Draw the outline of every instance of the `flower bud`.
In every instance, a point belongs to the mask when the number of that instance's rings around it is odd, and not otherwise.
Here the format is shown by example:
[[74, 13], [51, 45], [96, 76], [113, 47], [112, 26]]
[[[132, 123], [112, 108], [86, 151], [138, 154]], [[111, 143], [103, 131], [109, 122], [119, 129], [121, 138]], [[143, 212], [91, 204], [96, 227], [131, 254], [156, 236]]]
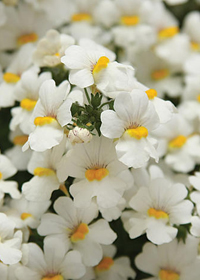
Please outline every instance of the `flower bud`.
[[77, 125], [74, 129], [69, 131], [68, 137], [70, 141], [72, 144], [81, 143], [86, 143], [90, 142], [92, 138], [92, 134], [87, 129], [78, 127]]

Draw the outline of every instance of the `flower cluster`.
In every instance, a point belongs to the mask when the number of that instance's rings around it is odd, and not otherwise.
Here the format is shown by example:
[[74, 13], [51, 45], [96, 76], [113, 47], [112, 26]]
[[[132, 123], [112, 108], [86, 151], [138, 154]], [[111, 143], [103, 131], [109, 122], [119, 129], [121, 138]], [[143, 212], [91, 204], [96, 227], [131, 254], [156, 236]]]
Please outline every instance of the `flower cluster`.
[[[200, 280], [200, 255], [198, 250], [200, 234], [200, 54], [200, 12], [194, 11], [187, 14], [181, 24], [171, 11], [170, 5], [188, 5], [186, 0], [131, 0], [2, 0], [0, 4], [0, 114], [3, 118], [10, 110], [9, 129], [9, 142], [0, 155], [0, 280], [119, 280], [137, 279], [166, 280]], [[199, 1], [192, 3], [198, 7]]]

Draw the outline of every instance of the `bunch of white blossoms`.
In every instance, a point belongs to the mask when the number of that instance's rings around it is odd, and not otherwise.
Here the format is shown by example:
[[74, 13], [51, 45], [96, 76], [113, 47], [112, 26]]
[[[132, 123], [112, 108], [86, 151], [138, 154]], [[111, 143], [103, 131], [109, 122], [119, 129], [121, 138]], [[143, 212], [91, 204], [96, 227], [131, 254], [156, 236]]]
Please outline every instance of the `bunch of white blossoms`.
[[166, 5], [160, 0], [19, 0], [2, 0], [0, 4], [0, 58], [1, 62], [0, 79], [0, 123], [3, 127], [4, 119], [10, 108], [9, 129], [9, 140], [12, 144], [5, 143], [5, 135], [1, 144], [2, 151], [0, 157], [0, 280], [126, 280], [130, 279], [169, 280], [200, 280], [200, 254], [198, 249], [200, 242], [200, 102], [200, 13], [196, 11], [189, 13], [183, 21], [182, 27], [167, 7], [185, 3], [186, 0], [165, 0]]

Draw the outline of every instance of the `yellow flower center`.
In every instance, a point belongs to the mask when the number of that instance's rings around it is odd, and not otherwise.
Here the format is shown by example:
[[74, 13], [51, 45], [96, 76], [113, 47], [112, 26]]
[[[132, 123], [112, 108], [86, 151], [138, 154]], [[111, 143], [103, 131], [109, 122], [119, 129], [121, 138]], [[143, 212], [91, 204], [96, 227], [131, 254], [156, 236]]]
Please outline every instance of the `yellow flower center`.
[[87, 225], [88, 224], [82, 223], [81, 223], [76, 229], [73, 234], [72, 234], [70, 238], [72, 242], [76, 242], [82, 240], [84, 240], [86, 235], [88, 234], [89, 230], [89, 229]]
[[34, 100], [26, 98], [26, 99], [21, 100], [20, 104], [21, 108], [22, 108], [28, 111], [32, 111], [34, 108], [37, 102], [38, 101]]
[[5, 73], [3, 76], [3, 80], [8, 83], [16, 83], [20, 80], [20, 76], [16, 74], [9, 72]]
[[34, 121], [34, 124], [37, 126], [41, 126], [52, 123], [53, 122], [57, 120], [53, 117], [47, 116], [45, 117], [36, 117]]
[[178, 136], [169, 142], [169, 148], [180, 148], [186, 143], [187, 139], [184, 135], [180, 135]]
[[41, 177], [42, 176], [48, 176], [55, 175], [55, 171], [52, 169], [50, 168], [38, 167], [34, 169], [34, 175], [37, 176]]
[[100, 181], [104, 178], [109, 174], [109, 171], [105, 168], [100, 168], [98, 169], [90, 169], [86, 170], [85, 175], [85, 176], [88, 181], [92, 181], [95, 180]]
[[94, 67], [93, 70], [93, 74], [100, 72], [101, 70], [106, 68], [109, 62], [109, 59], [105, 56], [101, 56], [103, 57], [100, 57], [98, 61]]
[[22, 220], [26, 220], [27, 218], [32, 217], [32, 214], [24, 212], [24, 213], [21, 214], [21, 218]]
[[197, 101], [200, 102], [200, 93], [197, 97]]
[[17, 45], [20, 46], [21, 46], [27, 43], [32, 43], [37, 41], [38, 39], [38, 35], [35, 33], [28, 33], [30, 34], [26, 34], [21, 36], [17, 38]]
[[191, 49], [194, 51], [200, 51], [200, 44], [196, 42], [192, 41], [191, 44]]
[[169, 215], [165, 212], [161, 210], [158, 210], [154, 208], [149, 208], [148, 211], [148, 215], [151, 217], [153, 217], [157, 219], [169, 219]]
[[150, 100], [155, 99], [153, 98], [157, 96], [157, 91], [154, 89], [150, 89], [146, 91], [146, 93], [148, 97]]
[[159, 39], [165, 39], [170, 38], [174, 36], [179, 32], [179, 28], [176, 26], [170, 26], [172, 27], [168, 27], [163, 29], [159, 31], [158, 35]]
[[103, 271], [109, 270], [110, 268], [114, 263], [113, 259], [110, 257], [104, 257], [101, 261], [96, 267], [95, 265], [95, 270], [100, 272]]
[[2, 179], [2, 173], [0, 171], [0, 179]]
[[132, 26], [138, 24], [140, 20], [139, 16], [133, 15], [135, 16], [122, 16], [121, 18], [121, 22], [123, 25]]
[[180, 275], [178, 273], [174, 272], [175, 271], [161, 269], [159, 273], [159, 279], [162, 280], [178, 280], [180, 279]]
[[148, 132], [147, 128], [143, 127], [144, 126], [140, 126], [135, 128], [130, 128], [126, 130], [126, 133], [128, 133], [128, 135], [137, 139], [138, 140], [139, 140], [144, 137], [146, 138], [148, 136]]
[[79, 14], [74, 14], [71, 19], [72, 19], [73, 22], [86, 21], [91, 21], [92, 19], [91, 15], [86, 13], [77, 13]]
[[42, 278], [41, 280], [64, 280], [63, 276], [59, 274], [55, 275], [56, 274], [48, 274], [48, 275]]
[[169, 70], [167, 69], [159, 69], [161, 70], [156, 70], [151, 73], [151, 78], [156, 81], [158, 81], [164, 79], [169, 76]]
[[15, 137], [14, 136], [13, 142], [15, 145], [19, 145], [22, 146], [26, 143], [28, 139], [28, 135], [20, 135]]

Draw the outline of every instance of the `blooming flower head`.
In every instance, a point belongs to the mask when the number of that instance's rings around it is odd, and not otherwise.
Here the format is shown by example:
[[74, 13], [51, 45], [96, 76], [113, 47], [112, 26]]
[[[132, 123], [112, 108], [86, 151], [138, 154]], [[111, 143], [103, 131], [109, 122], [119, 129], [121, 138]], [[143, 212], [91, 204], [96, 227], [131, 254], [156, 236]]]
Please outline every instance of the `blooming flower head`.
[[130, 213], [130, 217], [125, 211], [123, 218], [125, 222], [125, 226], [128, 231], [131, 238], [135, 238], [139, 236], [145, 232], [147, 233], [147, 238], [152, 242], [156, 244], [160, 244], [167, 243], [173, 240], [176, 236], [177, 232], [177, 228], [173, 227], [173, 225], [184, 224], [189, 223], [191, 219], [191, 213], [193, 208], [193, 204], [188, 200], [183, 200], [187, 195], [187, 190], [185, 186], [179, 183], [173, 185], [169, 183], [166, 179], [162, 178], [158, 178], [153, 180], [152, 180], [149, 187], [142, 187], [138, 190], [137, 194], [133, 196], [129, 203], [130, 205], [136, 212]]
[[33, 243], [28, 243], [24, 248], [24, 252], [26, 251], [28, 253], [27, 260], [24, 266], [19, 267], [16, 271], [17, 279], [21, 279], [23, 280], [27, 279], [34, 280], [50, 280], [54, 279], [56, 280], [73, 279], [77, 279], [84, 275], [85, 271], [85, 267], [82, 263], [81, 257], [80, 253], [76, 251], [72, 251], [68, 252], [69, 248], [64, 247], [61, 240], [56, 238], [51, 239], [44, 239], [44, 253], [42, 250], [37, 244]]
[[39, 234], [44, 235], [48, 235], [47, 239], [48, 238], [57, 237], [61, 239], [64, 247], [66, 246], [78, 251], [82, 254], [84, 264], [88, 266], [92, 266], [98, 264], [102, 257], [102, 249], [100, 244], [104, 244], [107, 245], [112, 243], [115, 239], [116, 235], [109, 226], [108, 222], [103, 219], [99, 219], [98, 221], [94, 222], [93, 220], [97, 217], [98, 213], [98, 209], [96, 204], [92, 203], [89, 207], [85, 208], [79, 208], [75, 207], [74, 202], [69, 198], [65, 197], [61, 197], [54, 203], [54, 208], [58, 215], [54, 214], [46, 214], [42, 217], [42, 221], [38, 229]]
[[102, 124], [101, 129], [102, 134], [107, 137], [112, 139], [116, 139], [116, 150], [119, 160], [125, 164], [130, 167], [138, 168], [144, 166], [151, 156], [158, 162], [158, 156], [155, 147], [155, 140], [149, 136], [149, 133], [157, 127], [159, 126], [159, 119], [153, 105], [149, 100], [146, 93], [141, 90], [134, 90], [130, 93], [124, 92], [119, 94], [116, 98], [114, 103], [114, 107], [115, 111], [109, 110], [105, 110], [101, 115]]
[[152, 277], [146, 279], [159, 280], [185, 280], [189, 279], [194, 280], [199, 279], [200, 275], [199, 266], [200, 262], [197, 258], [197, 244], [198, 240], [196, 240], [189, 235], [184, 244], [183, 241], [178, 242], [176, 238], [170, 243], [157, 246], [151, 243], [146, 243], [143, 248], [143, 252], [136, 257], [135, 262], [137, 267], [141, 270], [147, 273], [152, 275]]
[[108, 208], [116, 206], [120, 200], [124, 192], [128, 187], [125, 180], [120, 176], [121, 172], [127, 171], [127, 167], [125, 165], [118, 161], [115, 150], [114, 145], [112, 141], [102, 136], [101, 137], [95, 136], [89, 143], [76, 145], [65, 155], [61, 161], [58, 176], [61, 181], [63, 181], [69, 176], [79, 179], [70, 186], [70, 193], [74, 198], [75, 206], [83, 208], [89, 206], [93, 198], [96, 200], [97, 205], [104, 208]]
[[38, 152], [47, 150], [59, 144], [62, 140], [64, 136], [64, 126], [71, 121], [71, 115], [70, 108], [72, 103], [71, 99], [67, 98], [70, 88], [68, 81], [63, 81], [57, 88], [54, 80], [46, 80], [42, 85], [39, 92], [39, 99], [35, 107], [33, 112], [33, 116], [35, 127], [34, 131], [29, 135], [28, 141], [23, 148], [26, 149], [30, 146], [30, 148]]

